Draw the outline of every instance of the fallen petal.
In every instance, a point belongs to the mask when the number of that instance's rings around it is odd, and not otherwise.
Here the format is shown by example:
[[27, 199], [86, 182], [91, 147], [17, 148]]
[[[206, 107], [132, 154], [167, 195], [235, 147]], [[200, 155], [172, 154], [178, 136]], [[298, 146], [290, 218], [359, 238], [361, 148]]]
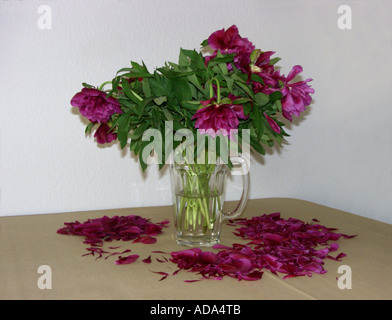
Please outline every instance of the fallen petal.
[[150, 264], [152, 262], [151, 259], [151, 254], [149, 257], [142, 260], [142, 262]]
[[133, 239], [133, 243], [140, 243], [140, 242], [144, 244], [153, 244], [157, 242], [157, 239], [153, 237], [149, 236], [142, 236], [140, 237], [139, 237], [134, 240]]
[[169, 274], [165, 272], [161, 272], [153, 271], [150, 270], [150, 272], [156, 273], [164, 276], [158, 281], [161, 281], [167, 278]]
[[137, 255], [131, 255], [126, 257], [122, 257], [120, 256], [118, 260], [114, 262], [117, 265], [129, 264], [135, 262], [139, 257], [139, 255], [135, 254]]

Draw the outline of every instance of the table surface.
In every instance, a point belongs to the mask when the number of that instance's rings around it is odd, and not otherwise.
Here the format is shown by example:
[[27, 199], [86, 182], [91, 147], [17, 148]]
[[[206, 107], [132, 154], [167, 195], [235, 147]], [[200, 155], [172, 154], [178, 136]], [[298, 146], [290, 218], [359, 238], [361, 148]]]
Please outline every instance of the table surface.
[[[261, 280], [255, 281], [240, 281], [226, 276], [221, 280], [204, 280], [190, 283], [183, 280], [200, 279], [197, 275], [183, 270], [172, 277], [172, 274], [178, 267], [171, 262], [161, 263], [155, 259], [162, 259], [163, 254], [152, 253], [152, 264], [145, 264], [141, 260], [148, 257], [152, 251], [160, 250], [166, 252], [185, 250], [174, 242], [172, 223], [157, 237], [158, 241], [154, 244], [148, 244], [125, 242], [105, 243], [104, 247], [121, 245], [118, 250], [132, 249], [132, 254], [139, 254], [140, 258], [135, 263], [124, 265], [114, 265], [115, 257], [96, 259], [92, 256], [83, 256], [87, 251], [82, 237], [56, 234], [56, 231], [64, 226], [64, 222], [83, 221], [104, 216], [125, 215], [135, 214], [159, 222], [165, 219], [172, 221], [172, 206], [150, 207], [137, 208], [4, 217], [0, 217], [0, 299], [108, 299], [165, 300], [169, 299], [204, 300], [306, 299], [392, 299], [391, 267], [392, 263], [392, 225], [306, 201], [286, 198], [250, 199], [241, 217], [257, 216], [265, 213], [280, 212], [283, 218], [293, 217], [310, 223], [314, 217], [324, 226], [337, 228], [340, 233], [359, 236], [351, 239], [339, 239], [339, 251], [348, 255], [340, 261], [326, 259], [324, 267], [328, 273], [286, 279], [282, 280], [283, 274], [275, 275], [266, 270]], [[338, 268], [343, 265], [350, 266], [352, 289], [339, 289], [338, 279], [346, 273], [338, 272]], [[39, 277], [50, 275], [44, 271], [37, 271], [41, 265], [50, 266], [52, 289], [40, 289], [38, 283]], [[240, 240], [232, 234], [233, 227], [224, 225], [222, 231], [221, 243], [229, 245]], [[163, 277], [150, 271], [166, 272], [170, 274], [166, 279], [159, 281]]]

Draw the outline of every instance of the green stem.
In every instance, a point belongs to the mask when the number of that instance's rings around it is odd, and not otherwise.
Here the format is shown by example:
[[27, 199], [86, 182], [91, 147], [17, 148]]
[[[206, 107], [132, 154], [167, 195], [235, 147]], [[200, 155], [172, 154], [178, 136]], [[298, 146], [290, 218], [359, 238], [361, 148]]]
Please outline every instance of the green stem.
[[110, 83], [111, 85], [112, 81], [107, 81], [103, 83], [102, 83], [100, 87], [99, 86], [98, 90], [102, 91], [104, 86], [105, 86], [105, 85]]
[[213, 95], [213, 89], [212, 85], [214, 81], [215, 81], [217, 88], [217, 104], [220, 104], [221, 100], [220, 86], [219, 79], [218, 81], [217, 77], [213, 77], [210, 82], [210, 96], [212, 99]]
[[215, 195], [212, 195], [209, 189], [209, 185], [211, 177], [211, 173], [210, 171], [214, 169], [214, 165], [199, 165], [195, 164], [191, 165], [188, 164], [189, 170], [185, 172], [187, 176], [183, 179], [184, 193], [180, 201], [180, 220], [182, 222], [185, 229], [196, 230], [198, 226], [203, 225], [203, 232], [213, 228], [213, 222], [215, 221], [216, 211], [216, 199], [214, 199], [212, 216], [210, 218], [210, 197]]

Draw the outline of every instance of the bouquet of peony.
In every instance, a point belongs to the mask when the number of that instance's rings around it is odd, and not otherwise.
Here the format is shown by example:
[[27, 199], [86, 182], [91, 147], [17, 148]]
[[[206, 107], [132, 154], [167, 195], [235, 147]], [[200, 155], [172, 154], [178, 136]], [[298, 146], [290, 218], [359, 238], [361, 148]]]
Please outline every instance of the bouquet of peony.
[[[252, 151], [265, 155], [265, 146], [272, 146], [276, 143], [281, 144], [288, 135], [284, 130], [283, 117], [291, 122], [293, 115], [298, 116], [311, 102], [311, 95], [314, 91], [307, 83], [313, 79], [295, 82], [292, 81], [302, 70], [302, 66], [295, 65], [286, 77], [274, 66], [281, 58], [272, 58], [274, 52], [257, 49], [248, 39], [240, 36], [237, 27], [234, 25], [229, 28], [216, 31], [203, 41], [201, 51], [181, 49], [178, 63], [169, 62], [150, 73], [144, 63], [131, 62], [131, 66], [119, 70], [111, 81], [107, 81], [98, 87], [83, 83], [84, 88], [71, 99], [71, 106], [79, 108], [80, 114], [90, 121], [86, 128], [87, 135], [95, 130], [94, 136], [99, 144], [109, 143], [118, 139], [122, 149], [129, 145], [130, 150], [139, 158], [143, 171], [147, 166], [145, 155], [150, 155], [153, 149], [158, 155], [160, 168], [165, 164], [170, 152], [182, 143], [190, 136], [203, 135], [215, 138], [226, 138], [241, 145], [242, 133], [246, 131]], [[154, 130], [161, 135], [153, 135], [154, 141], [151, 141], [152, 134], [145, 134], [149, 130]]]

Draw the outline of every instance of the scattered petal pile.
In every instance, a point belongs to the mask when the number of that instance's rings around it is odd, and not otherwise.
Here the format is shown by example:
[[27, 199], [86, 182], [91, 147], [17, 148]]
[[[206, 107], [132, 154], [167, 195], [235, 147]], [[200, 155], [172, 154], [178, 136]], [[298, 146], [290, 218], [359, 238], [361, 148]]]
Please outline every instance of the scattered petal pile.
[[[158, 240], [154, 237], [162, 232], [162, 228], [166, 226], [169, 222], [167, 219], [159, 223], [153, 223], [148, 219], [135, 215], [128, 216], [119, 216], [109, 217], [105, 216], [101, 218], [93, 219], [89, 219], [81, 224], [79, 221], [71, 222], [66, 222], [64, 227], [58, 230], [57, 233], [67, 235], [73, 235], [84, 236], [85, 240], [82, 242], [91, 246], [85, 249], [90, 252], [84, 255], [93, 255], [98, 254], [97, 258], [101, 258], [105, 254], [107, 254], [106, 259], [111, 256], [132, 252], [128, 249], [121, 252], [110, 252], [102, 249], [103, 242], [117, 240], [129, 241], [133, 240], [134, 243], [140, 242], [146, 244], [153, 244]], [[120, 256], [115, 263], [119, 265], [132, 263], [138, 259], [139, 255]], [[108, 247], [112, 250], [120, 247]]]
[[[251, 240], [246, 244], [235, 243], [231, 246], [217, 245], [213, 246], [219, 252], [205, 251], [199, 248], [193, 248], [170, 253], [170, 260], [162, 255], [161, 258], [155, 257], [156, 261], [161, 263], [174, 262], [178, 268], [173, 275], [183, 270], [199, 274], [203, 277], [198, 280], [186, 280], [186, 282], [193, 282], [205, 279], [221, 280], [225, 275], [240, 280], [254, 281], [262, 278], [264, 270], [268, 270], [277, 276], [279, 272], [285, 274], [282, 279], [300, 276], [310, 276], [314, 273], [322, 274], [327, 272], [324, 268], [323, 260], [327, 258], [338, 261], [347, 255], [342, 252], [333, 257], [330, 253], [338, 251], [339, 245], [335, 242], [342, 237], [348, 239], [356, 237], [334, 232], [338, 229], [321, 226], [315, 218], [310, 224], [294, 218], [284, 219], [280, 217], [280, 213], [270, 213], [248, 219], [243, 218], [231, 220], [229, 225], [237, 227], [233, 234], [245, 240]], [[116, 265], [131, 264], [139, 258], [137, 254], [125, 256], [121, 256], [132, 251], [128, 249], [118, 252], [112, 252], [102, 249], [103, 242], [115, 240], [131, 241], [135, 243], [153, 244], [158, 240], [154, 237], [162, 232], [162, 228], [167, 226], [168, 220], [154, 224], [150, 220], [134, 215], [121, 217], [117, 216], [110, 218], [106, 216], [98, 219], [90, 219], [82, 223], [78, 222], [64, 223], [66, 227], [59, 229], [56, 233], [68, 235], [77, 235], [85, 237], [84, 243], [89, 244], [86, 255], [97, 255], [97, 259], [106, 254], [105, 260], [114, 255], [119, 255]], [[162, 275], [161, 281], [165, 279], [170, 275], [164, 271], [149, 271]], [[141, 261], [147, 264], [152, 264], [151, 255]], [[152, 253], [169, 254], [161, 251], [152, 251]], [[108, 247], [113, 251], [120, 247]]]
[[[346, 254], [340, 253], [334, 257], [329, 254], [336, 251], [339, 247], [337, 243], [328, 243], [331, 241], [335, 241], [342, 237], [347, 238], [355, 237], [339, 233], [335, 233], [333, 228], [327, 228], [317, 223], [309, 224], [294, 218], [285, 219], [281, 218], [279, 213], [273, 213], [247, 219], [236, 219], [230, 221], [230, 225], [241, 226], [235, 230], [234, 234], [242, 238], [252, 240], [246, 244], [233, 244], [232, 247], [217, 245], [212, 248], [222, 249], [217, 253], [202, 250], [198, 248], [194, 248], [171, 253], [171, 261], [177, 264], [179, 270], [183, 269], [200, 274], [204, 278], [220, 280], [225, 276], [251, 281], [261, 279], [264, 269], [268, 269], [274, 274], [281, 273], [285, 274], [284, 278], [300, 276], [310, 276], [314, 273], [322, 274], [327, 272], [323, 267], [323, 260], [327, 258], [339, 261]], [[313, 218], [314, 223], [319, 221]]]

